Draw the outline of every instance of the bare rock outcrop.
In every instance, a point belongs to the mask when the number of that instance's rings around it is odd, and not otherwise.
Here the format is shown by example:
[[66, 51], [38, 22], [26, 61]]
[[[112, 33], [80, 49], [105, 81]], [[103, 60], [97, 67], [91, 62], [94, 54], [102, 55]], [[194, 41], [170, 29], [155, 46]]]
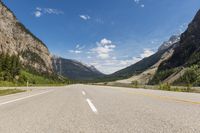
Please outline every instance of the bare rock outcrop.
[[39, 72], [46, 73], [52, 73], [53, 69], [51, 55], [48, 49], [44, 43], [35, 36], [27, 29], [26, 30], [25, 26], [18, 21], [13, 13], [0, 1], [0, 53], [8, 53], [11, 55], [15, 54], [20, 56], [20, 60], [23, 65], [24, 66], [28, 66], [35, 70]]

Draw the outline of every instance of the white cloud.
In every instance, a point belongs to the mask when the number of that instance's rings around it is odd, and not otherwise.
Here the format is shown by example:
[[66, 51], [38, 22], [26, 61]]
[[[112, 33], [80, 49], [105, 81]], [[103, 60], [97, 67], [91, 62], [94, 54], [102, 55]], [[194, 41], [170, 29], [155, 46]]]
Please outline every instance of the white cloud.
[[60, 10], [56, 9], [49, 8], [45, 8], [43, 9], [45, 14], [54, 14], [59, 15], [60, 14], [64, 14], [64, 12]]
[[97, 54], [97, 58], [98, 57], [101, 59], [106, 59], [110, 58], [111, 51], [112, 53], [116, 47], [116, 45], [112, 44], [112, 41], [105, 38], [103, 39], [99, 42], [97, 42], [97, 47], [92, 49], [91, 48], [91, 52]]
[[74, 50], [69, 50], [69, 52], [75, 54], [79, 54], [83, 52], [82, 50], [85, 48], [85, 45], [81, 46], [78, 44], [76, 45]]
[[128, 55], [120, 56], [116, 56], [116, 54], [115, 50], [116, 46], [111, 40], [104, 38], [103, 39], [96, 43], [96, 47], [93, 48], [86, 52], [87, 56], [86, 55], [88, 63], [89, 64], [94, 66], [98, 69], [104, 73], [109, 74], [119, 70], [127, 67], [143, 59], [144, 58], [151, 56], [155, 52], [151, 49], [147, 48], [144, 49], [138, 57], [131, 57]]
[[[91, 50], [93, 52], [91, 53], [87, 53], [89, 54], [89, 58], [88, 59], [90, 63], [89, 64], [94, 66], [101, 71], [106, 74], [110, 74], [114, 72], [127, 67], [134, 64], [139, 61], [143, 59], [144, 58], [151, 56], [153, 53], [154, 55], [154, 51], [148, 48], [145, 48], [141, 54], [140, 53], [139, 57], [130, 57], [127, 55], [119, 57], [118, 57], [111, 53], [114, 52], [114, 49], [111, 49], [116, 47], [115, 44], [113, 47], [112, 41], [111, 41], [107, 39], [102, 39], [101, 41], [97, 43], [97, 47]], [[103, 46], [108, 46], [108, 45], [112, 47], [113, 48], [109, 49], [108, 49]], [[92, 56], [92, 54], [97, 54], [97, 56]]]
[[84, 20], [88, 20], [92, 18], [88, 15], [80, 15], [79, 17]]
[[41, 17], [42, 14], [41, 11], [37, 10], [39, 11], [35, 11], [34, 13], [35, 17], [39, 18], [37, 17]]
[[[94, 66], [98, 69], [104, 73], [109, 74], [124, 68], [129, 66], [141, 60], [143, 58], [148, 56], [146, 55], [150, 55], [151, 53], [149, 49], [145, 49], [143, 53], [139, 56], [141, 57], [133, 57], [131, 58], [126, 55], [126, 57], [119, 57], [119, 58], [115, 56], [115, 51], [116, 45], [110, 40], [105, 38], [96, 43], [97, 46], [96, 47], [91, 49], [90, 52], [86, 53], [90, 56], [88, 56], [89, 64]], [[119, 59], [120, 58], [122, 59]]]
[[79, 50], [69, 50], [70, 53], [79, 54], [83, 52]]
[[139, 4], [140, 2], [140, 0], [134, 0], [135, 3]]
[[112, 41], [105, 38], [101, 40], [100, 43], [105, 46], [106, 45], [112, 44]]
[[143, 52], [140, 56], [141, 59], [148, 57], [154, 54], [155, 52], [150, 49], [147, 48], [146, 50], [145, 48]]
[[53, 14], [57, 15], [64, 14], [64, 12], [60, 10], [56, 9], [48, 8], [44, 8], [36, 7], [36, 8], [33, 14], [34, 14], [34, 16], [38, 18], [42, 16], [44, 14]]
[[41, 11], [43, 10], [39, 7], [36, 7], [36, 10]]
[[114, 72], [124, 68], [133, 64], [139, 61], [140, 60], [139, 58], [135, 58], [135, 57], [129, 59], [123, 60], [117, 59], [115, 56], [114, 58], [110, 58], [105, 60], [101, 60], [95, 59], [89, 64], [94, 66], [101, 71], [106, 74], [110, 74]]
[[134, 1], [138, 6], [139, 4], [141, 8], [144, 8], [145, 6], [146, 5], [142, 4], [141, 0], [134, 0]]

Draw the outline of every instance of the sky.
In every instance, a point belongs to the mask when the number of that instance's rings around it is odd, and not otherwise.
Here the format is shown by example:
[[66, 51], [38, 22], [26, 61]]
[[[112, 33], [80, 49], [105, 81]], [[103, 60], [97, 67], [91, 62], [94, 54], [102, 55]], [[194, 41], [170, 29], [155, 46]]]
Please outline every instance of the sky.
[[4, 2], [14, 13], [19, 20], [21, 22], [34, 34], [44, 42], [48, 47], [53, 56], [55, 55], [70, 59], [74, 59], [82, 62], [88, 65], [92, 65], [104, 73], [109, 74], [135, 63], [140, 60], [149, 56], [156, 52], [159, 46], [165, 41], [169, 39], [171, 35], [180, 34], [187, 28], [187, 26], [191, 21], [196, 13], [200, 8], [200, 0], [58, 0], [4, 0]]

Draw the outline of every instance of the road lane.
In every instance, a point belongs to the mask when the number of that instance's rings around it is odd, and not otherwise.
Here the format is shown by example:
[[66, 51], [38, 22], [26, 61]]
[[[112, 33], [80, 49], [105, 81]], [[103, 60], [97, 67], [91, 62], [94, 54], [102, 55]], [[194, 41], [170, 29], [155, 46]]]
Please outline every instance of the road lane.
[[2, 102], [1, 101], [0, 106], [12, 103], [23, 100], [29, 98], [30, 98], [44, 94], [51, 92], [52, 91], [45, 91], [47, 92], [43, 92], [35, 94], [30, 95], [23, 97], [22, 97], [12, 100], [4, 102]]
[[111, 87], [105, 87], [87, 86], [85, 90], [87, 94], [91, 96], [95, 105], [98, 109], [98, 120], [96, 130], [100, 132], [101, 130], [109, 132], [139, 132], [143, 133], [147, 132], [147, 133], [151, 132], [155, 133], [159, 132], [170, 133], [178, 132], [183, 133], [189, 133], [200, 132], [199, 126], [200, 124], [200, 106], [198, 105], [183, 102], [179, 102], [172, 100], [160, 99], [139, 94], [137, 93], [146, 93], [150, 95], [158, 95], [167, 97], [171, 97], [173, 98], [177, 96], [178, 99], [192, 100], [196, 101], [200, 100], [200, 95], [198, 94], [167, 92], [150, 90], [136, 89], [119, 88]]
[[24, 132], [33, 133], [52, 133], [85, 132], [89, 132], [94, 130], [93, 128], [92, 115], [91, 110], [88, 105], [81, 93], [81, 89], [72, 86], [72, 87], [55, 90], [50, 93], [46, 93], [45, 95], [41, 95], [24, 100], [14, 103], [5, 105], [0, 107], [0, 132], [7, 133], [26, 133]]
[[[141, 133], [200, 133], [200, 105], [173, 100], [173, 98], [197, 102], [200, 101], [200, 94], [179, 93], [158, 91], [150, 90], [134, 89], [99, 86], [81, 85], [71, 85], [71, 86], [60, 88], [49, 89], [51, 92], [18, 101], [0, 106], [0, 132], [7, 133], [86, 133], [134, 133], [132, 132]], [[0, 97], [0, 103], [6, 99], [8, 100], [27, 95], [27, 93], [26, 93]], [[164, 97], [172, 98], [172, 99], [159, 98], [148, 96], [149, 95], [154, 95]], [[30, 92], [36, 94], [48, 91], [48, 89], [42, 91]], [[98, 112], [98, 114], [94, 112]]]

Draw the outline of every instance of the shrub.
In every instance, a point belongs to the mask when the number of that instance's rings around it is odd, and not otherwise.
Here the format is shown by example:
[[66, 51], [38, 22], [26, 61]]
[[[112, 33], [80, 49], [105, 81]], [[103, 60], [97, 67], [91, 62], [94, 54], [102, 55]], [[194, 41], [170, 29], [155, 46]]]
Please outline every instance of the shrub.
[[160, 84], [159, 87], [160, 90], [164, 90], [171, 91], [171, 87], [169, 83], [165, 83], [167, 84]]
[[158, 84], [160, 83], [158, 82], [161, 82], [174, 73], [180, 69], [169, 69], [167, 70], [163, 70], [159, 71], [159, 69], [154, 76], [149, 82], [149, 84], [153, 85]]
[[138, 88], [138, 81], [134, 80], [136, 81], [132, 81], [132, 83], [130, 84], [132, 84], [134, 88]]

